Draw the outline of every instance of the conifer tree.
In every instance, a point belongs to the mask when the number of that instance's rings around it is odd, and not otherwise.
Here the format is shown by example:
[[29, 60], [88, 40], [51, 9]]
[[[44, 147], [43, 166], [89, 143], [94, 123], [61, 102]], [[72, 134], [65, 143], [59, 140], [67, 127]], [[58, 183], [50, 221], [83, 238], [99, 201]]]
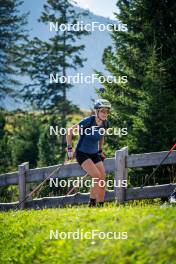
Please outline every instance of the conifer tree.
[[18, 63], [21, 57], [20, 52], [19, 45], [20, 47], [20, 42], [25, 40], [26, 36], [26, 32], [25, 27], [27, 23], [26, 16], [27, 18], [27, 14], [19, 14], [18, 8], [22, 5], [23, 1], [17, 0], [1, 0], [0, 3], [0, 101], [4, 100], [6, 95], [13, 96], [18, 94], [17, 89], [20, 84], [20, 82], [16, 79], [15, 75], [19, 74]]
[[176, 36], [176, 2], [164, 0], [158, 1], [148, 1], [136, 0], [132, 1], [124, 0], [118, 0], [117, 4], [119, 11], [116, 17], [121, 23], [127, 24], [128, 32], [118, 32], [114, 30], [112, 34], [113, 44], [105, 49], [103, 57], [103, 62], [110, 73], [115, 76], [127, 76], [129, 83], [111, 84], [105, 83], [106, 92], [103, 96], [111, 101], [114, 109], [111, 119], [111, 124], [115, 126], [128, 126], [128, 136], [119, 138], [115, 137], [108, 138], [109, 146], [116, 149], [127, 144], [131, 152], [149, 152], [168, 149], [174, 141], [176, 128], [176, 89], [175, 85], [176, 81], [176, 62], [175, 58], [176, 54], [176, 48], [175, 44]]
[[[24, 87], [23, 91], [25, 99], [36, 104], [38, 108], [50, 113], [56, 113], [60, 114], [62, 127], [66, 127], [67, 121], [67, 115], [78, 110], [67, 98], [67, 92], [72, 86], [72, 84], [66, 82], [62, 82], [58, 77], [58, 82], [50, 82], [50, 74], [60, 77], [62, 76], [67, 77], [70, 70], [75, 70], [83, 66], [83, 62], [87, 59], [81, 58], [81, 52], [84, 48], [84, 45], [78, 44], [75, 45], [76, 41], [80, 39], [82, 35], [88, 34], [85, 30], [77, 30], [79, 31], [69, 30], [59, 30], [55, 32], [54, 36], [49, 39], [49, 41], [45, 41], [35, 38], [28, 43], [24, 48], [26, 59], [26, 66], [22, 69], [30, 75], [32, 82]], [[58, 1], [54, 0], [48, 0], [45, 6], [39, 21], [49, 26], [49, 22], [57, 23], [58, 28], [62, 25], [74, 24], [85, 14], [77, 13], [69, 1], [62, 0]], [[63, 137], [62, 144], [62, 155], [64, 158], [65, 148], [65, 137]], [[45, 30], [49, 30], [48, 26]]]
[[50, 126], [54, 127], [56, 131], [56, 128], [60, 122], [60, 120], [57, 115], [51, 115], [51, 117], [42, 124], [40, 128], [40, 134], [38, 144], [38, 153], [39, 151], [38, 158], [38, 166], [42, 167], [45, 166], [53, 165], [59, 163], [59, 161], [61, 158], [61, 152], [62, 154], [61, 145], [61, 135], [50, 134]]

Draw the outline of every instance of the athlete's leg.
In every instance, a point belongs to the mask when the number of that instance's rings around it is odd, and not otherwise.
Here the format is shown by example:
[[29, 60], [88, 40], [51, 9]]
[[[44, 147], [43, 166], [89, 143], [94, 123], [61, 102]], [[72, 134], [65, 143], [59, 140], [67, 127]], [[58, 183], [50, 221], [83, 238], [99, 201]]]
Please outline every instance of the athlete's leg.
[[98, 170], [100, 174], [100, 179], [98, 185], [98, 195], [97, 202], [104, 202], [105, 192], [106, 187], [105, 186], [105, 182], [106, 174], [103, 162], [101, 161], [95, 164], [95, 165]]
[[93, 178], [93, 183], [94, 183], [92, 187], [91, 186], [90, 194], [90, 198], [96, 199], [97, 201], [99, 194], [99, 179], [101, 178], [101, 174], [100, 172], [91, 159], [88, 159], [84, 161], [81, 165], [81, 166], [88, 174], [89, 175]]

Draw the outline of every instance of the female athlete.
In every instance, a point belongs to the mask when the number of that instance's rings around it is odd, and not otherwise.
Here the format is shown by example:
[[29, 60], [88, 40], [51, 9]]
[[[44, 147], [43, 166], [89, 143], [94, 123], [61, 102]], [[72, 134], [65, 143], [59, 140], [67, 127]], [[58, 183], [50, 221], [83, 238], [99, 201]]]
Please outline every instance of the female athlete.
[[103, 151], [104, 135], [106, 133], [101, 133], [108, 128], [108, 123], [107, 119], [111, 106], [110, 102], [104, 99], [98, 99], [94, 105], [95, 115], [90, 116], [85, 118], [78, 123], [67, 130], [67, 137], [66, 135], [67, 143], [67, 150], [69, 159], [74, 159], [74, 152], [72, 146], [72, 140], [74, 133], [75, 128], [79, 133], [80, 137], [75, 150], [75, 156], [77, 161], [80, 165], [87, 173], [89, 175], [94, 178], [92, 186], [90, 192], [90, 196], [89, 207], [93, 207], [97, 205], [102, 206], [104, 205], [105, 189], [105, 184], [100, 184], [101, 180], [105, 181], [106, 174], [103, 162], [105, 158]]

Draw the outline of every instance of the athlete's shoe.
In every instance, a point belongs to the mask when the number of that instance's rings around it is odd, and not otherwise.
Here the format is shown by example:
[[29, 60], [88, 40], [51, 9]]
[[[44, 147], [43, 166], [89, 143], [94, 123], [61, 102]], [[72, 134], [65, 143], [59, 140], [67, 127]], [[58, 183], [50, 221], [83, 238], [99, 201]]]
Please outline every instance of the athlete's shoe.
[[174, 191], [171, 195], [169, 200], [171, 204], [172, 203], [176, 203], [176, 190], [174, 190]]
[[89, 202], [88, 207], [96, 207], [96, 199], [90, 198]]

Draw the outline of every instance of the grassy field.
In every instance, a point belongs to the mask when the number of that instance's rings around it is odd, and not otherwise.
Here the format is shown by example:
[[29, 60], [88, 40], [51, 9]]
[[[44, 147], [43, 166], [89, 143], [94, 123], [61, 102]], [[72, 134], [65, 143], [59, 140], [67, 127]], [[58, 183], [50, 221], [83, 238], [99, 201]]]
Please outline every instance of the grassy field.
[[[95, 263], [100, 264], [105, 263], [110, 264], [123, 263], [139, 263], [154, 264], [158, 263], [162, 264], [167, 263], [169, 264], [176, 263], [176, 207], [153, 204], [136, 203], [118, 207], [112, 204], [108, 205], [103, 208], [95, 208], [79, 207], [56, 209], [33, 210], [3, 212], [0, 213], [0, 263], [24, 263], [26, 264], [31, 263], [62, 264], [66, 263], [70, 264], [77, 263]], [[69, 232], [79, 231], [83, 233], [98, 230], [95, 232], [116, 232], [118, 239], [101, 239], [97, 236], [93, 239], [59, 239], [54, 238], [50, 239], [50, 230], [61, 232]], [[127, 239], [123, 239], [122, 233], [127, 235]]]

